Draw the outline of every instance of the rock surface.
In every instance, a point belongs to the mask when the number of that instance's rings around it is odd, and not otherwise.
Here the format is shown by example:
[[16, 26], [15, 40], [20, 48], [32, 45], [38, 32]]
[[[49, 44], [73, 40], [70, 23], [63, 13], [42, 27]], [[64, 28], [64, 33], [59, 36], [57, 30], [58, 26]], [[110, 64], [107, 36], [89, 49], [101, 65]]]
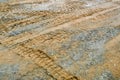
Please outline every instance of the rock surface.
[[0, 0], [0, 80], [120, 80], [120, 0]]

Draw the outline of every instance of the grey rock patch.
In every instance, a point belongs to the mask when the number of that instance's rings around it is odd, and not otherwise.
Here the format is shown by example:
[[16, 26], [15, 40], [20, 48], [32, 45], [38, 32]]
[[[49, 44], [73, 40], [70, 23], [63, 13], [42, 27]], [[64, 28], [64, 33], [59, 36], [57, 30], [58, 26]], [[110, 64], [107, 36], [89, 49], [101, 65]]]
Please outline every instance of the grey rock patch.
[[[120, 33], [120, 29], [118, 28], [107, 26], [106, 27], [102, 27], [92, 30], [86, 32], [78, 33], [77, 31], [77, 34], [73, 34], [71, 38], [67, 40], [69, 41], [65, 42], [63, 42], [65, 43], [60, 46], [62, 47], [61, 50], [63, 48], [71, 58], [73, 62], [73, 63], [69, 64], [71, 65], [67, 64], [68, 65], [66, 66], [63, 65], [67, 63], [62, 62], [64, 63], [63, 64], [59, 64], [65, 68], [63, 69], [67, 69], [69, 67], [67, 66], [73, 65], [75, 65], [73, 64], [77, 62], [81, 61], [82, 58], [82, 56], [87, 55], [89, 56], [85, 56], [87, 57], [83, 59], [85, 60], [81, 62], [85, 63], [84, 64], [83, 66], [85, 67], [84, 71], [91, 67], [92, 66], [99, 64], [102, 64], [100, 63], [104, 62], [105, 57], [104, 59], [105, 50], [104, 46], [107, 41], [108, 41], [119, 34]], [[78, 43], [76, 48], [72, 48], [74, 42], [77, 42]], [[83, 72], [78, 71], [79, 75]], [[82, 64], [78, 64], [78, 66], [82, 66]], [[64, 57], [60, 58], [63, 59], [64, 59]], [[72, 70], [67, 70], [70, 71]], [[77, 73], [76, 75], [78, 75]]]
[[14, 65], [9, 65], [5, 64], [7, 65], [0, 65], [0, 80], [4, 80], [5, 76], [6, 77], [10, 80], [16, 80], [16, 74], [19, 70], [19, 65], [18, 64]]
[[9, 0], [0, 0], [0, 2], [7, 2]]
[[104, 71], [101, 75], [94, 79], [92, 80], [116, 80], [113, 76], [110, 71]]

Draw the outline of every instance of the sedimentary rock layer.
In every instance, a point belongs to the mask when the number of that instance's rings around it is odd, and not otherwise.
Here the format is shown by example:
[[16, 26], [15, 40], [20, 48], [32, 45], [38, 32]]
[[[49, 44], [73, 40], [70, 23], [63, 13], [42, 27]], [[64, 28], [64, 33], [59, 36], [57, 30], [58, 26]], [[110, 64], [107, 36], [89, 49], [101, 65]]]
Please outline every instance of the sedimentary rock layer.
[[20, 0], [22, 1], [16, 0], [9, 0], [7, 1], [1, 1], [0, 4], [0, 80], [119, 80], [120, 78], [120, 20], [120, 0]]

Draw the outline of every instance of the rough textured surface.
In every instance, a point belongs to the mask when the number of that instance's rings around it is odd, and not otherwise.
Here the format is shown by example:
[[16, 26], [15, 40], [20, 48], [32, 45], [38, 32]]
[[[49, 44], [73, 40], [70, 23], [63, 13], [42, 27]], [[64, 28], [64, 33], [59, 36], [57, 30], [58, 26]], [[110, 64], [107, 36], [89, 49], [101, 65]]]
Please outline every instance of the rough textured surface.
[[120, 80], [120, 0], [0, 0], [0, 80]]

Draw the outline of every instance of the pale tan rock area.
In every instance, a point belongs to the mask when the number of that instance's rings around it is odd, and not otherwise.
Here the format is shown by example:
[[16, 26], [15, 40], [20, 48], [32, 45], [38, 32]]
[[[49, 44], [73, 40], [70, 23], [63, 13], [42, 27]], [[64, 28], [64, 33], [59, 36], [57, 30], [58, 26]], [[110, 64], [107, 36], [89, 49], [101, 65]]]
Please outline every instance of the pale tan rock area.
[[0, 80], [120, 80], [120, 0], [0, 0]]

